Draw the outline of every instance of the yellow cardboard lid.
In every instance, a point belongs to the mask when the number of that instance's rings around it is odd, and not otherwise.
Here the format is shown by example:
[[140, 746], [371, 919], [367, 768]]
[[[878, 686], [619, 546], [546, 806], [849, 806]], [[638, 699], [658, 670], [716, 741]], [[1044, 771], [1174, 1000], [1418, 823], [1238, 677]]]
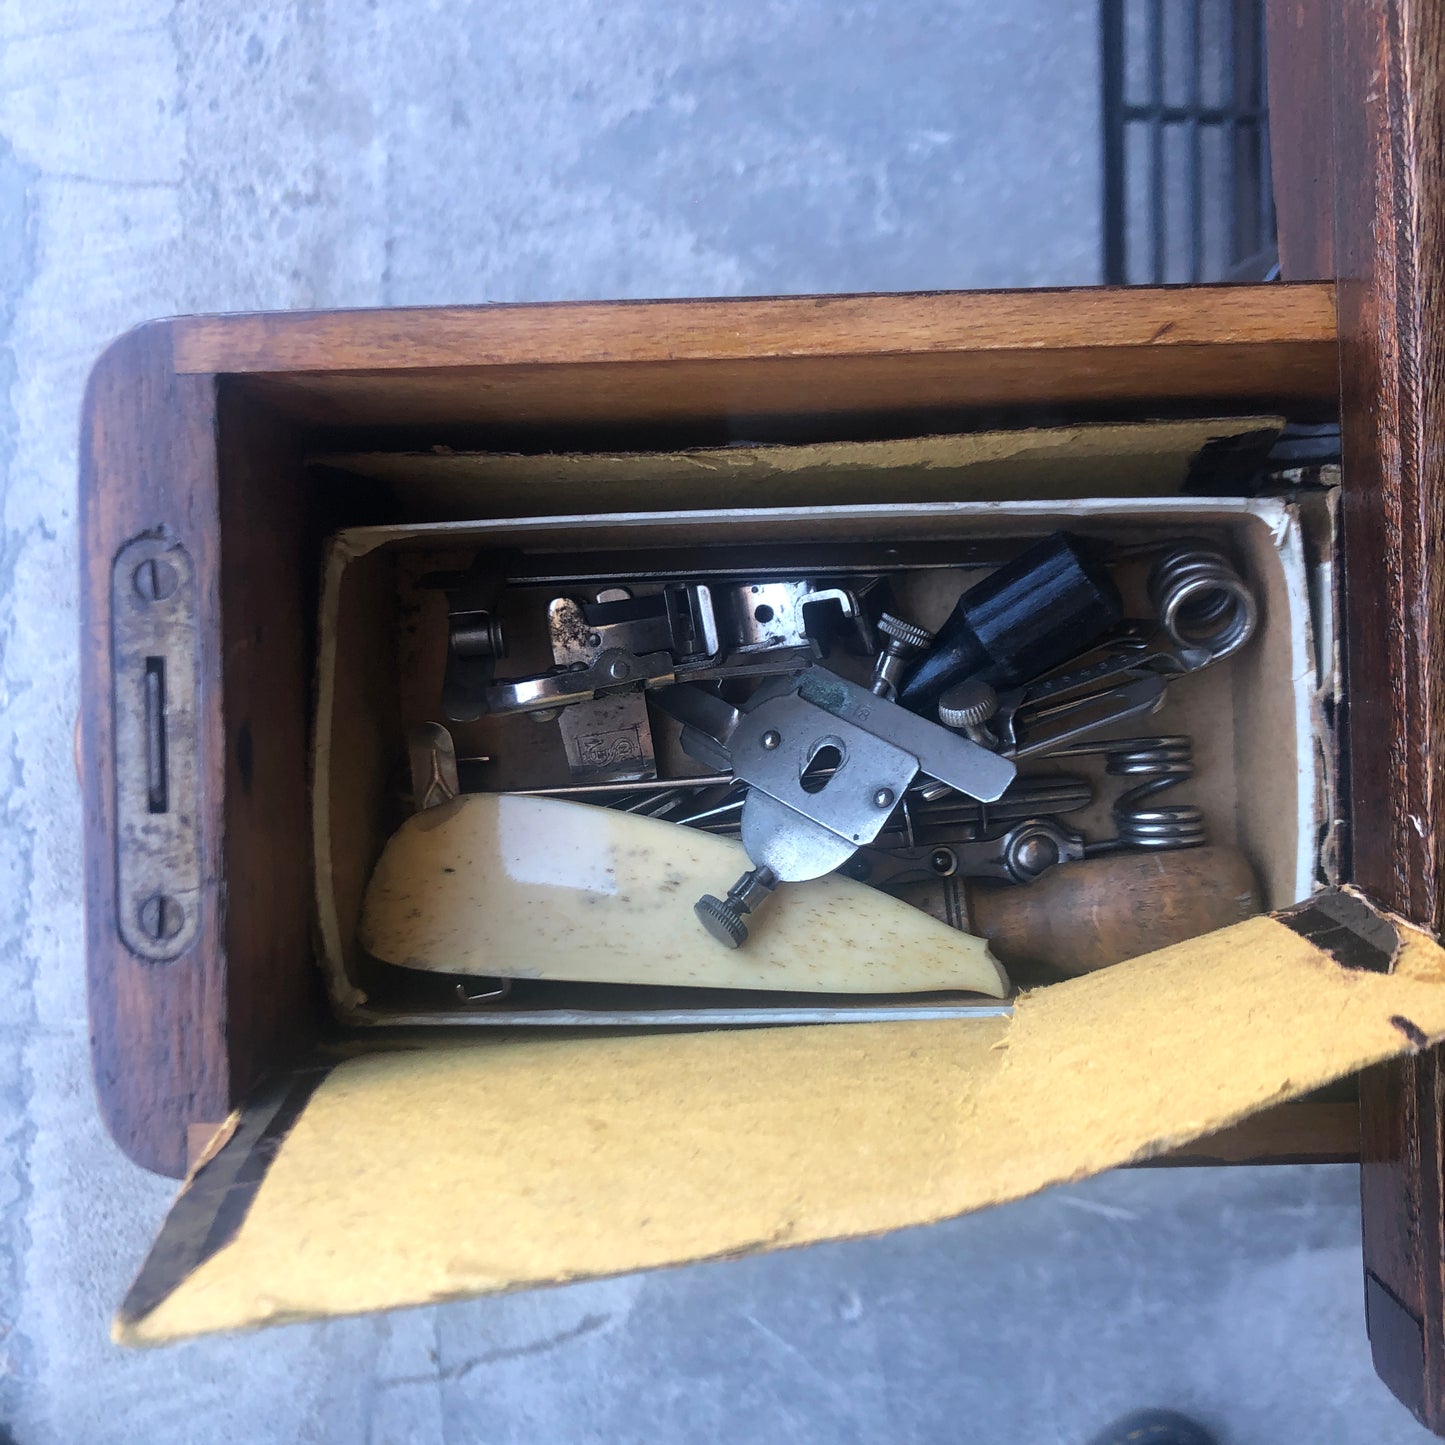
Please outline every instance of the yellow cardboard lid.
[[1368, 1065], [1445, 1037], [1445, 951], [1425, 935], [1385, 918], [1353, 895], [1334, 891], [1293, 909], [1021, 997], [1011, 1020], [910, 1022], [608, 1037], [505, 1037], [363, 1055], [274, 1088], [234, 1118], [183, 1191], [116, 1320], [116, 1338], [133, 1345], [283, 1321], [369, 1311], [869, 1234], [957, 1215], [1168, 1150]]

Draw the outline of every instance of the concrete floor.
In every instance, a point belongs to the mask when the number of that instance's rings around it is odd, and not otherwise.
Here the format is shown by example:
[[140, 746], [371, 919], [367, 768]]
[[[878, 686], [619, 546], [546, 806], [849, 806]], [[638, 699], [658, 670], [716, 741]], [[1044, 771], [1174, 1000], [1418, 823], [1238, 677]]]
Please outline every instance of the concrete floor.
[[75, 713], [76, 417], [86, 370], [107, 339], [145, 317], [185, 311], [425, 302], [1072, 283], [1096, 280], [1098, 256], [1095, 0], [864, 4], [825, 0], [555, 0], [468, 5], [429, 0], [0, 0], [0, 1134], [0, 1421], [31, 1442], [837, 1440], [1080, 1442], [1113, 1415], [1146, 1402], [1191, 1409], [1230, 1443], [1425, 1439], [1372, 1375], [1363, 1328], [1355, 1172], [1341, 1168], [1120, 1174], [968, 1220], [867, 1242], [135, 1355], [110, 1347], [106, 1323], [173, 1190], [125, 1163], [100, 1128], [91, 1102], [81, 957], [79, 806], [70, 752]]

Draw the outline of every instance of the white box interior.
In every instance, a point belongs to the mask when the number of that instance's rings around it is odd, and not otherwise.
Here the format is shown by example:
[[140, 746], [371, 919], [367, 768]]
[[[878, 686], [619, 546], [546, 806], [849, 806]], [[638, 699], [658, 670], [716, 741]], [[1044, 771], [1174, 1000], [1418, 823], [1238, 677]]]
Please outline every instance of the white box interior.
[[[1025, 541], [1062, 528], [1117, 543], [1158, 542], [1193, 536], [1221, 541], [1256, 591], [1261, 626], [1249, 646], [1219, 665], [1173, 682], [1160, 712], [1117, 730], [1123, 735], [1183, 732], [1193, 736], [1196, 777], [1169, 795], [1204, 807], [1212, 842], [1238, 845], [1259, 873], [1267, 907], [1278, 908], [1308, 895], [1316, 882], [1320, 834], [1330, 813], [1324, 760], [1330, 756], [1317, 698], [1324, 680], [1317, 669], [1302, 529], [1294, 505], [1275, 499], [1157, 497], [958, 502], [639, 512], [414, 524], [352, 529], [335, 537], [328, 550], [321, 607], [314, 768], [314, 839], [321, 964], [338, 1011], [352, 1021], [378, 1021], [367, 1005], [367, 964], [354, 938], [362, 892], [386, 837], [396, 822], [406, 727], [424, 719], [443, 721], [438, 704], [446, 638], [445, 594], [414, 585], [424, 572], [462, 565], [480, 548], [518, 549], [529, 553], [636, 552], [641, 567], [657, 548], [865, 540], [871, 543]], [[923, 624], [937, 627], [971, 576], [963, 569], [953, 576], [910, 576], [900, 591]], [[1108, 828], [1103, 802], [1098, 817], [1080, 822], [1090, 836]], [[1139, 615], [1138, 578], [1123, 575], [1121, 583]], [[465, 727], [456, 726], [459, 754], [478, 744]], [[878, 478], [878, 494], [888, 494], [886, 468]], [[525, 719], [511, 718], [507, 725], [536, 728]]]

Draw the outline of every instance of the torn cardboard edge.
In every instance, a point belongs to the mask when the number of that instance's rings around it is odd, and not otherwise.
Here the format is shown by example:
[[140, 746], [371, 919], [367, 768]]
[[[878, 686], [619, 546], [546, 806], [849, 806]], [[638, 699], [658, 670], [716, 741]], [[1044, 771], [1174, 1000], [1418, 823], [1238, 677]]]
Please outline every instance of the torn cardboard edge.
[[405, 520], [437, 520], [597, 511], [801, 505], [817, 502], [822, 489], [833, 504], [877, 500], [879, 473], [888, 473], [888, 495], [898, 501], [1046, 499], [1198, 493], [1202, 479], [1195, 472], [1201, 456], [1246, 447], [1256, 452], [1285, 425], [1284, 417], [1267, 415], [1051, 426], [868, 441], [733, 445], [668, 452], [501, 453], [451, 450], [329, 453], [311, 457], [309, 463], [380, 481], [388, 488], [390, 510]]
[[225, 1125], [230, 1135], [217, 1147], [208, 1147], [171, 1209], [161, 1235], [121, 1305], [119, 1318], [139, 1318], [150, 1312], [192, 1272], [231, 1241], [242, 1226], [271, 1163], [314, 1092], [330, 1069], [316, 1066], [266, 1083]]
[[[120, 1342], [147, 1345], [209, 1331], [397, 1307], [865, 1235], [955, 1216], [1168, 1151], [1359, 1069], [1445, 1038], [1445, 949], [1354, 895], [1322, 894], [1306, 909], [1265, 917], [1020, 998], [1013, 1019], [571, 1038], [490, 1038], [405, 1052], [363, 1054], [309, 1080], [282, 1083], [246, 1110], [233, 1136], [189, 1181], [115, 1322]], [[1393, 972], [1355, 966], [1357, 951], [1394, 957]]]
[[1346, 889], [1335, 888], [1326, 890], [1299, 904], [1276, 915], [1282, 923], [1325, 952], [1344, 968], [1387, 974], [1394, 968], [1400, 949], [1399, 929], [1389, 916], [1372, 908], [1360, 893]]

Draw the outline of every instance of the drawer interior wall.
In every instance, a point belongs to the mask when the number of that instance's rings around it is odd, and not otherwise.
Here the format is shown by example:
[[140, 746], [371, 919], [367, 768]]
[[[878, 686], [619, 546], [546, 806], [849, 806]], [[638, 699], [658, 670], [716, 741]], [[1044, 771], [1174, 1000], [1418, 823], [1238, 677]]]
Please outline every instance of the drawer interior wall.
[[[344, 527], [425, 520], [430, 504], [401, 506], [393, 485], [313, 463], [341, 452], [413, 452], [435, 446], [544, 454], [607, 446], [645, 453], [749, 439], [811, 444], [920, 436], [978, 428], [1159, 417], [1209, 417], [1257, 410], [1319, 420], [1332, 414], [1333, 364], [1323, 343], [1278, 340], [1266, 325], [1257, 338], [1194, 357], [1184, 348], [1145, 357], [1123, 343], [1112, 351], [1038, 356], [1005, 374], [969, 353], [897, 365], [884, 355], [848, 361], [768, 360], [621, 368], [607, 380], [593, 368], [557, 364], [478, 373], [342, 373], [219, 379], [220, 612], [224, 632], [226, 945], [227, 1047], [236, 1079], [254, 1078], [304, 1057], [316, 1040], [334, 1033], [334, 1016], [319, 986], [309, 783], [321, 560], [325, 537]], [[990, 393], [990, 374], [1008, 383]]]

